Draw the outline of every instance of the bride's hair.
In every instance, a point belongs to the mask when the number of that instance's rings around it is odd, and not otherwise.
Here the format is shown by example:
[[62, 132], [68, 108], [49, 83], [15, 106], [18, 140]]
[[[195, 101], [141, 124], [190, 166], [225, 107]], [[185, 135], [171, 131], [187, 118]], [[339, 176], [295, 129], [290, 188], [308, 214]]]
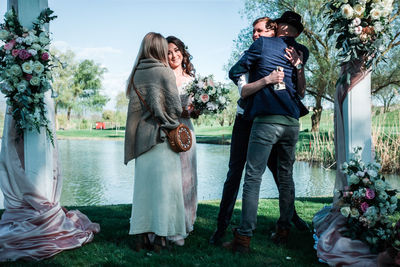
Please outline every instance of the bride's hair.
[[183, 58], [182, 63], [182, 67], [185, 73], [193, 77], [195, 76], [195, 70], [193, 65], [191, 62], [192, 57], [188, 51], [187, 52], [187, 48], [183, 42], [178, 38], [174, 36], [168, 36], [166, 39], [168, 43], [172, 43], [176, 45], [179, 50], [182, 54]]
[[126, 94], [129, 98], [130, 92], [131, 87], [132, 89], [134, 78], [134, 74], [136, 69], [139, 64], [140, 60], [148, 58], [152, 58], [157, 60], [164, 64], [167, 67], [169, 67], [168, 62], [168, 44], [165, 38], [161, 34], [153, 32], [148, 32], [144, 37], [142, 41], [131, 73], [129, 77], [127, 86], [126, 90]]

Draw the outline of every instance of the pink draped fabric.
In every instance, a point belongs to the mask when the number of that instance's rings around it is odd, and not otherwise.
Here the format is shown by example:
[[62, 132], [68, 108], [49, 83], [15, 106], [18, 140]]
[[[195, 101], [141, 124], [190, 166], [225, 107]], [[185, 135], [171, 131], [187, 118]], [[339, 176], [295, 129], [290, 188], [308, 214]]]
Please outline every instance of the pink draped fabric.
[[[345, 225], [346, 219], [341, 214], [336, 206], [338, 203], [338, 194], [334, 194], [333, 208], [324, 208], [314, 216], [313, 223], [318, 241], [317, 242], [317, 257], [326, 262], [331, 266], [377, 266], [377, 255], [371, 253], [368, 246], [359, 240], [353, 240], [340, 234], [346, 229]], [[351, 72], [350, 85], [344, 84], [336, 86], [334, 111], [335, 115], [334, 123], [335, 139], [334, 137], [337, 170], [336, 174], [335, 187], [336, 192], [342, 190], [347, 184], [347, 176], [340, 171], [340, 167], [346, 160], [345, 134], [344, 130], [343, 109], [343, 103], [349, 92], [361, 81], [367, 76], [370, 71], [362, 69], [362, 61], [357, 61], [342, 67], [341, 74]]]
[[342, 236], [341, 233], [346, 230], [346, 218], [339, 213], [341, 212], [333, 208], [329, 210], [325, 209], [315, 215], [313, 222], [316, 229], [316, 235], [318, 236], [317, 249], [317, 256], [331, 266], [357, 266], [368, 267], [377, 266], [377, 255], [371, 253], [368, 245], [358, 240], [353, 240], [347, 237]]
[[14, 121], [8, 111], [5, 118], [0, 158], [0, 187], [3, 191], [5, 211], [0, 221], [0, 262], [20, 259], [31, 260], [39, 260], [50, 257], [64, 250], [76, 248], [92, 240], [95, 233], [100, 232], [100, 226], [90, 221], [85, 215], [78, 211], [64, 211], [59, 203], [62, 186], [62, 179], [59, 168], [57, 146], [53, 151], [53, 176], [54, 182], [52, 199], [47, 199], [39, 186], [33, 183], [26, 177], [23, 166], [24, 152], [22, 139], [17, 142]]

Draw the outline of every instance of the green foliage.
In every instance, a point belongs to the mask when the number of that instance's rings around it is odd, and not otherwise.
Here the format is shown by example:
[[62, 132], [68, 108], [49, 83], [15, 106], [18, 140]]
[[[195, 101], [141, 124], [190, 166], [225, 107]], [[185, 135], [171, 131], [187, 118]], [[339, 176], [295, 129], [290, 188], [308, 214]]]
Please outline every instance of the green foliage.
[[68, 50], [64, 53], [63, 53], [53, 48], [52, 53], [57, 60], [56, 62], [56, 66], [53, 71], [54, 82], [53, 83], [53, 89], [57, 92], [58, 96], [55, 100], [55, 107], [56, 115], [60, 109], [67, 110], [67, 117], [69, 122], [72, 109], [77, 113], [81, 113], [86, 110], [93, 111], [101, 111], [109, 100], [109, 98], [101, 94], [102, 88], [102, 83], [103, 75], [107, 70], [92, 60], [84, 60], [80, 62], [76, 62], [75, 55], [72, 51]]
[[104, 110], [102, 116], [103, 120], [110, 121], [115, 121], [116, 113], [115, 111], [109, 110]]

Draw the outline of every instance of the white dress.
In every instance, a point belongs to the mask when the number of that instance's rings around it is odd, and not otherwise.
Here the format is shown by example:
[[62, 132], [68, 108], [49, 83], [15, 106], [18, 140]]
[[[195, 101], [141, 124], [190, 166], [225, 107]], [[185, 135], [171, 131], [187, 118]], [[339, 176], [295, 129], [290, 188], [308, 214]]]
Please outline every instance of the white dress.
[[158, 144], [151, 149], [135, 159], [135, 166], [134, 187], [132, 211], [129, 234], [153, 233], [159, 236], [165, 236], [186, 235], [185, 218], [185, 214], [183, 201], [181, 167], [179, 154], [171, 150], [167, 141]]
[[[198, 200], [197, 199], [197, 168], [196, 145], [196, 138], [193, 125], [190, 118], [180, 118], [179, 121], [190, 128], [193, 142], [190, 151], [179, 153], [180, 157], [182, 176], [182, 187], [185, 211], [185, 220], [186, 230], [187, 234], [182, 236], [181, 235], [169, 237], [169, 239], [173, 241], [177, 241], [176, 244], [183, 245], [183, 240], [193, 230], [193, 226], [195, 222], [196, 217]], [[188, 108], [186, 107], [190, 104], [190, 100], [186, 91], [187, 85], [195, 79], [189, 76], [183, 84], [178, 87], [183, 108]]]

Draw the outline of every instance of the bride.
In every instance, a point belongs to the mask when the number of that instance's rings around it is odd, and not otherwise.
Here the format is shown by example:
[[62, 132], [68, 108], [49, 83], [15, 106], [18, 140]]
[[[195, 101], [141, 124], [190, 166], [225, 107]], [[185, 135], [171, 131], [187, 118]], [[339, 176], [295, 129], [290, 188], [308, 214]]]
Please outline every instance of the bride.
[[[193, 139], [193, 143], [191, 149], [186, 152], [181, 152], [180, 155], [182, 174], [182, 187], [184, 200], [186, 232], [189, 233], [193, 230], [193, 226], [196, 218], [197, 206], [197, 172], [196, 149], [196, 141], [193, 124], [190, 119], [191, 116], [195, 118], [195, 113], [190, 106], [190, 100], [185, 88], [194, 80], [194, 73], [195, 71], [191, 62], [190, 63], [191, 56], [185, 47], [185, 44], [179, 39], [173, 36], [167, 36], [168, 46], [168, 62], [175, 74], [177, 86], [180, 94], [183, 110], [181, 118], [179, 120], [190, 128]], [[169, 238], [178, 245], [184, 245], [184, 238], [187, 236], [175, 236]]]

